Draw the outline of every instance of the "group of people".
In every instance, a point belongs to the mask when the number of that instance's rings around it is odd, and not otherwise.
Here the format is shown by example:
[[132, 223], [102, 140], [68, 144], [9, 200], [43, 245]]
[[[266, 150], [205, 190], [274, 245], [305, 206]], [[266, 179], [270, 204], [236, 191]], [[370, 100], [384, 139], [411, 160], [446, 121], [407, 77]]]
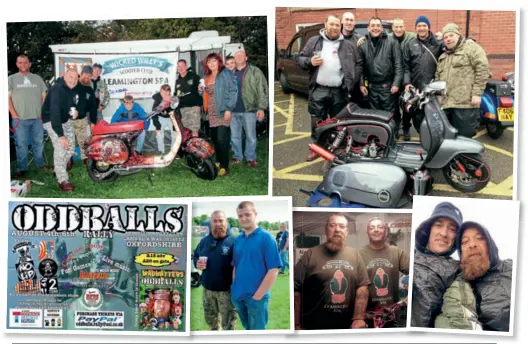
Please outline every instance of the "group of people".
[[160, 330], [178, 330], [184, 327], [182, 316], [183, 314], [183, 305], [181, 299], [180, 292], [177, 288], [171, 291], [168, 289], [150, 289], [146, 291], [147, 294], [139, 306], [140, 314], [140, 325], [143, 329]]
[[[99, 63], [92, 66], [84, 66], [80, 74], [76, 69], [68, 69], [63, 77], [59, 78], [54, 86], [49, 89], [41, 77], [30, 72], [31, 63], [27, 55], [19, 55], [16, 62], [19, 72], [8, 77], [8, 90], [9, 110], [12, 121], [11, 126], [16, 142], [17, 170], [14, 175], [15, 178], [23, 178], [28, 170], [29, 145], [31, 145], [36, 168], [49, 168], [44, 162], [44, 131], [46, 130], [53, 144], [55, 175], [62, 191], [73, 191], [74, 187], [69, 183], [67, 170], [71, 169], [72, 165], [71, 159], [74, 154], [75, 140], [79, 142], [85, 142], [95, 124], [102, 119], [102, 111], [108, 105], [109, 99], [108, 90], [101, 76], [102, 67]], [[82, 158], [86, 164], [84, 145], [80, 144]]]
[[[257, 213], [254, 202], [244, 201], [237, 206], [237, 216], [243, 230], [238, 236], [233, 234], [227, 220], [225, 213], [219, 210], [212, 212], [210, 222], [210, 233], [202, 239], [195, 249], [193, 256], [193, 263], [201, 272], [201, 284], [203, 288], [203, 300], [204, 318], [211, 331], [221, 330], [235, 330], [237, 317], [245, 330], [265, 330], [268, 322], [268, 311], [271, 295], [271, 289], [279, 274], [282, 264], [278, 247], [271, 234], [256, 224]], [[286, 232], [285, 223], [283, 232]]]
[[[44, 130], [48, 133], [54, 148], [54, 174], [62, 191], [71, 193], [75, 188], [69, 181], [69, 171], [72, 167], [76, 143], [79, 147], [82, 161], [87, 164], [85, 145], [94, 127], [103, 117], [102, 112], [109, 103], [109, 92], [101, 76], [102, 66], [98, 64], [83, 66], [80, 75], [75, 68], [68, 68], [49, 90], [41, 77], [30, 72], [31, 63], [27, 56], [21, 54], [17, 59], [18, 73], [9, 76], [9, 109], [12, 119], [12, 129], [16, 142], [17, 170], [13, 177], [22, 179], [28, 171], [28, 146], [32, 146], [36, 169], [46, 167], [43, 160]], [[179, 107], [183, 126], [191, 131], [193, 136], [198, 136], [201, 125], [202, 106], [207, 113], [220, 176], [228, 176], [230, 164], [239, 164], [245, 159], [250, 167], [258, 167], [256, 150], [257, 142], [256, 126], [258, 120], [263, 120], [268, 106], [268, 88], [265, 76], [259, 68], [249, 63], [245, 51], [241, 50], [226, 59], [226, 66], [220, 54], [212, 53], [204, 60], [204, 81], [188, 69], [186, 60], [179, 60], [177, 64], [178, 77], [174, 92], [169, 84], [162, 85], [160, 91], [153, 96], [154, 102], [153, 111], [162, 101], [169, 102], [173, 95], [182, 95]], [[130, 95], [125, 95], [120, 106], [111, 118], [112, 123], [140, 120], [145, 121], [145, 131], [150, 125], [146, 112]], [[156, 131], [157, 148], [162, 155], [165, 151], [164, 130], [168, 130], [174, 143], [173, 125], [166, 112], [152, 118]], [[141, 153], [146, 135], [144, 130], [137, 138], [136, 150]], [[245, 148], [242, 141], [245, 133]], [[230, 160], [231, 149], [234, 156]]]
[[[463, 222], [463, 215], [457, 207], [448, 202], [442, 202], [436, 206], [430, 218], [421, 223], [415, 234], [415, 250], [411, 323], [412, 327], [444, 328], [509, 332], [512, 277], [512, 259], [500, 260], [498, 249], [489, 231], [481, 224], [471, 221]], [[455, 260], [450, 256], [457, 251], [461, 261]]]
[[[315, 128], [318, 121], [335, 116], [351, 101], [368, 108], [392, 112], [397, 126], [396, 138], [399, 138], [399, 129], [402, 124], [404, 140], [410, 140], [411, 121], [418, 133], [424, 117], [423, 109], [418, 109], [411, 113], [402, 112], [397, 101], [403, 92], [409, 92], [412, 86], [419, 91], [434, 80], [444, 80], [447, 85], [447, 91], [440, 104], [451, 123], [463, 136], [474, 137], [480, 122], [480, 114], [479, 109], [482, 95], [489, 77], [488, 61], [485, 51], [474, 40], [463, 37], [458, 26], [454, 23], [446, 24], [441, 33], [441, 39], [432, 33], [430, 20], [424, 16], [419, 16], [415, 22], [415, 32], [406, 32], [403, 18], [394, 19], [392, 25], [393, 32], [389, 35], [384, 29], [382, 21], [379, 17], [371, 17], [368, 26], [368, 34], [362, 36], [355, 31], [355, 16], [348, 11], [340, 18], [331, 14], [328, 18], [320, 34], [309, 39], [297, 58], [297, 64], [303, 69], [309, 71], [309, 90], [308, 111], [311, 115], [312, 139], [315, 139]], [[308, 161], [316, 159], [318, 155], [312, 152], [307, 157]]]
[[[387, 223], [382, 219], [377, 217], [371, 218], [367, 224], [368, 245], [358, 249], [349, 246], [347, 242], [348, 232], [348, 219], [344, 213], [336, 213], [328, 216], [325, 228], [326, 242], [309, 249], [304, 253], [295, 266], [294, 275], [295, 330], [357, 329], [374, 326], [374, 320], [367, 316], [367, 312], [381, 311], [400, 301], [400, 273], [409, 275], [409, 255], [402, 249], [387, 243], [389, 228]], [[387, 326], [398, 326], [398, 324], [392, 323]]]

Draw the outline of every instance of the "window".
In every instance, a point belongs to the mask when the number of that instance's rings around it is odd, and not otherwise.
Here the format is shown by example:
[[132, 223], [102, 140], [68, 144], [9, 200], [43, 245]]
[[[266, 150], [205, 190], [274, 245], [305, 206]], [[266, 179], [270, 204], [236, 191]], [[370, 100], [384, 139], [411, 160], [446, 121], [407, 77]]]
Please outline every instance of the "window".
[[302, 36], [299, 36], [293, 40], [288, 48], [288, 57], [293, 58], [297, 58], [301, 50]]

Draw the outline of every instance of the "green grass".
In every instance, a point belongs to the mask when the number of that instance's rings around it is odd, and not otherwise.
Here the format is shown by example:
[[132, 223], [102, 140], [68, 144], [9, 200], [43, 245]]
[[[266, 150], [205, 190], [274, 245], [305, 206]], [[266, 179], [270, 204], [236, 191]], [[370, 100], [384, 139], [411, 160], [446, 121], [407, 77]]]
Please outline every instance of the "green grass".
[[[185, 159], [174, 160], [168, 168], [150, 170], [154, 173], [152, 177], [153, 187], [149, 182], [145, 172], [120, 177], [113, 183], [97, 183], [92, 181], [87, 174], [86, 168], [81, 161], [75, 161], [71, 174], [70, 181], [75, 187], [75, 192], [65, 193], [59, 190], [57, 181], [53, 174], [53, 170], [36, 170], [33, 162], [30, 166], [26, 179], [31, 179], [46, 183], [43, 186], [31, 184], [31, 192], [27, 197], [60, 198], [111, 198], [116, 199], [139, 198], [192, 197], [251, 195], [268, 195], [268, 138], [264, 138], [258, 141], [257, 150], [258, 168], [251, 168], [245, 163], [230, 166], [230, 176], [220, 177], [212, 181], [203, 180], [194, 175], [191, 171], [184, 166]], [[50, 164], [53, 164], [53, 150], [49, 142], [46, 146], [46, 155]], [[16, 158], [11, 167], [11, 171], [16, 171]]]
[[[269, 304], [269, 320], [266, 329], [269, 330], [290, 329], [290, 303], [289, 274], [279, 275], [276, 281], [272, 286], [270, 303]], [[204, 319], [203, 306], [203, 287], [192, 288], [191, 293], [191, 331], [210, 331]], [[238, 318], [235, 330], [244, 330], [239, 319]]]
[[[266, 330], [279, 330], [290, 329], [290, 295], [289, 274], [284, 275], [279, 275], [272, 287], [271, 292], [271, 297], [269, 305], [269, 321]], [[204, 319], [203, 306], [203, 288], [191, 288], [191, 331], [210, 331]], [[193, 236], [191, 250], [195, 249], [202, 238]], [[235, 330], [245, 330], [238, 319]], [[277, 231], [269, 231], [275, 237]]]

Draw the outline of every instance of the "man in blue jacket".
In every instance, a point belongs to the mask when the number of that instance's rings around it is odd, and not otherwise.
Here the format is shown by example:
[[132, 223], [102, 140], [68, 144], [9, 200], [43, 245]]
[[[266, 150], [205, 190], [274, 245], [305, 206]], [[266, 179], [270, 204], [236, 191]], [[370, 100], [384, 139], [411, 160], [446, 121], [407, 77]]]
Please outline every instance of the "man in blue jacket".
[[123, 102], [119, 108], [115, 112], [111, 120], [111, 123], [115, 123], [141, 120], [145, 122], [144, 131], [138, 136], [137, 140], [136, 151], [141, 152], [143, 147], [145, 136], [146, 130], [148, 130], [150, 122], [146, 118], [147, 114], [144, 110], [139, 104], [135, 103], [133, 97], [130, 95], [126, 95], [123, 100]]
[[222, 317], [222, 330], [234, 330], [237, 316], [235, 309], [231, 301], [231, 289], [233, 269], [231, 263], [235, 238], [230, 229], [225, 214], [221, 211], [217, 210], [212, 213], [210, 224], [210, 233], [202, 239], [195, 250], [193, 259], [194, 263], [198, 269], [202, 270], [201, 283], [203, 287], [204, 315], [206, 321], [211, 331], [219, 330], [219, 314]]
[[257, 214], [255, 206], [252, 202], [246, 201], [239, 204], [237, 208], [238, 219], [244, 232], [236, 238], [233, 251], [233, 283], [231, 288], [232, 299], [243, 326], [246, 330], [265, 330], [268, 320], [268, 309], [270, 297], [270, 290], [278, 275], [279, 269], [282, 265], [277, 246], [273, 236], [258, 225], [256, 220]]

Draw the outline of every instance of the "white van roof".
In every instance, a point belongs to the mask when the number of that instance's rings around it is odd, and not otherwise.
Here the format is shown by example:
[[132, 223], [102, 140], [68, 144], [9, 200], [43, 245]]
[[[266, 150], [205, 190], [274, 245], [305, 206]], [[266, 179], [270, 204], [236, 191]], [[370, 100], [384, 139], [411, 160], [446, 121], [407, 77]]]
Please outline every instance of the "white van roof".
[[216, 49], [222, 49], [223, 45], [231, 42], [231, 36], [219, 36], [218, 31], [199, 31], [191, 33], [188, 38], [166, 39], [125, 41], [111, 42], [87, 43], [49, 45], [53, 53], [99, 54], [113, 54], [136, 53], [154, 53], [180, 51], [194, 51]]

